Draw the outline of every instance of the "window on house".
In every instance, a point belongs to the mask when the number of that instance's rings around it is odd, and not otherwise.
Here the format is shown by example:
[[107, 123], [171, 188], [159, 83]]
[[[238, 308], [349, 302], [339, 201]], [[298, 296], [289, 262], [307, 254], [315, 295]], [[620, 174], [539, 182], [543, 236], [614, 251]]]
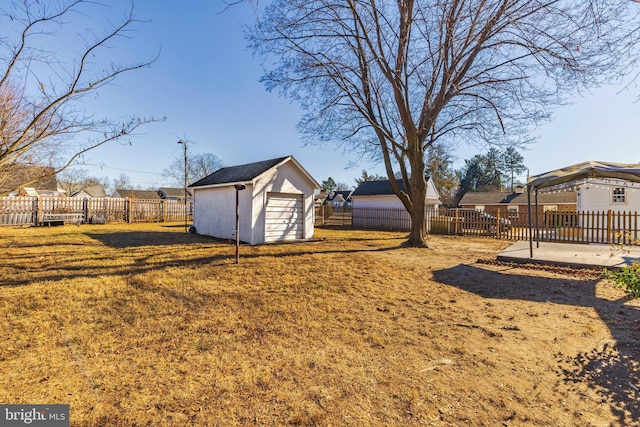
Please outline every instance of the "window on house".
[[518, 206], [509, 206], [508, 209], [508, 217], [517, 218], [518, 216]]
[[558, 206], [556, 205], [544, 205], [543, 210], [544, 208], [544, 212], [553, 211], [558, 211]]
[[626, 195], [625, 188], [613, 188], [612, 193], [612, 203], [626, 203]]
[[476, 205], [475, 208], [475, 210], [483, 212], [485, 211], [485, 206], [483, 205]]

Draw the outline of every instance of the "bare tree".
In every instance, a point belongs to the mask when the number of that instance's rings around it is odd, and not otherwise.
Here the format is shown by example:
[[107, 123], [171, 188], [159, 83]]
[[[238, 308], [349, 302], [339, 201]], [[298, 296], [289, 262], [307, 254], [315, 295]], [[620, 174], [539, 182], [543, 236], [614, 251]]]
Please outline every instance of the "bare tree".
[[[548, 119], [551, 107], [565, 102], [567, 96], [588, 87], [608, 82], [629, 72], [638, 55], [638, 32], [635, 27], [640, 20], [637, 4], [619, 0], [554, 1], [526, 0], [432, 0], [428, 1], [318, 0], [274, 0], [266, 6], [264, 15], [248, 34], [252, 49], [274, 66], [263, 78], [268, 90], [278, 88], [286, 96], [298, 101], [306, 112], [298, 126], [310, 141], [335, 141], [382, 159], [393, 189], [413, 218], [407, 245], [426, 246], [425, 201], [425, 153], [434, 143], [451, 144], [462, 140], [495, 144], [521, 144], [530, 141], [529, 132], [542, 120]], [[403, 178], [407, 191], [401, 191], [395, 177], [396, 171]]]
[[[211, 153], [193, 154], [187, 153], [187, 182], [192, 183], [211, 174], [222, 167], [222, 161], [215, 154]], [[180, 156], [175, 158], [169, 166], [162, 171], [162, 177], [169, 179], [176, 185], [180, 187], [184, 186], [184, 174], [185, 164], [184, 157]]]
[[106, 188], [109, 184], [109, 179], [105, 177], [101, 178], [90, 176], [88, 170], [80, 168], [68, 168], [57, 175], [58, 187], [65, 191], [67, 196], [71, 196], [91, 186], [98, 185], [102, 185]]
[[132, 184], [130, 179], [128, 175], [122, 173], [116, 178], [114, 178], [109, 189], [111, 193], [115, 193], [118, 190], [128, 190], [132, 189]]
[[348, 184], [341, 182], [337, 182], [336, 184], [335, 191], [348, 191], [353, 188], [348, 185]]
[[[82, 101], [97, 94], [99, 90], [122, 74], [149, 66], [154, 60], [126, 65], [115, 65], [109, 51], [114, 49], [116, 40], [129, 38], [131, 27], [139, 22], [134, 17], [132, 7], [123, 17], [120, 23], [109, 28], [100, 35], [90, 30], [77, 34], [75, 45], [64, 30], [72, 28], [74, 19], [101, 14], [91, 8], [104, 7], [94, 2], [82, 0], [51, 2], [25, 0], [11, 3], [4, 8], [0, 6], [0, 175], [10, 176], [25, 165], [43, 165], [52, 167], [54, 173], [61, 171], [75, 162], [90, 150], [110, 142], [123, 141], [142, 125], [156, 120], [152, 118], [98, 119], [83, 109]], [[22, 182], [18, 185], [26, 185], [30, 182]]]

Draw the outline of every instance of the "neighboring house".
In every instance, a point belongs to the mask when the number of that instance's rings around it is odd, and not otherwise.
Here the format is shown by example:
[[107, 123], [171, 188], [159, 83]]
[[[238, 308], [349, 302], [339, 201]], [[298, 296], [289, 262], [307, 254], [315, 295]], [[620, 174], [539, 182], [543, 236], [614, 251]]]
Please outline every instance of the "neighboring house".
[[81, 190], [71, 195], [71, 197], [76, 198], [103, 198], [107, 197], [106, 191], [104, 185], [98, 184], [94, 184], [96, 185], [91, 185], [87, 186]]
[[322, 206], [325, 202], [327, 198], [327, 194], [326, 193], [321, 191], [322, 192], [315, 193], [314, 196], [314, 204], [317, 208], [318, 207]]
[[596, 211], [628, 212], [640, 211], [640, 183], [633, 183], [625, 180], [596, 178], [590, 178], [581, 182], [576, 187], [578, 190], [577, 210], [583, 212]]
[[[174, 188], [162, 187], [157, 191], [162, 199], [184, 201], [185, 189], [183, 188]], [[188, 201], [192, 197], [191, 192], [187, 191], [187, 197]]]
[[[240, 240], [250, 244], [257, 244], [288, 240], [312, 238], [314, 233], [314, 192], [321, 187], [308, 172], [291, 156], [242, 165], [222, 168], [189, 186], [192, 191], [194, 203], [193, 223], [197, 233], [224, 239], [235, 239], [236, 225], [236, 197], [238, 197], [240, 217], [239, 222]], [[236, 186], [245, 187], [241, 190], [236, 190]]]
[[[351, 199], [353, 208], [390, 208], [405, 209], [401, 201], [393, 191], [389, 180], [377, 180], [375, 181], [366, 181], [361, 183], [351, 194]], [[437, 208], [441, 203], [438, 192], [430, 176], [427, 180], [427, 185], [426, 202], [427, 208]], [[402, 191], [406, 191], [403, 180], [397, 180], [399, 186]]]
[[[514, 192], [469, 192], [464, 195], [458, 204], [463, 208], [468, 208], [483, 211], [491, 215], [503, 218], [526, 218], [528, 214], [528, 198], [527, 194], [521, 186]], [[538, 210], [541, 214], [547, 211], [575, 212], [577, 204], [576, 191], [564, 191], [541, 193], [538, 196]], [[532, 195], [532, 204], [534, 195]]]
[[58, 196], [64, 193], [59, 190], [54, 168], [41, 166], [19, 165], [12, 165], [4, 168], [0, 173], [0, 194], [18, 195], [23, 196], [39, 196], [43, 195], [50, 196]]
[[119, 198], [124, 198], [144, 200], [157, 200], [161, 199], [158, 191], [150, 190], [144, 190], [122, 189], [117, 189], [112, 197]]
[[346, 191], [331, 191], [326, 199], [333, 207], [351, 207], [351, 195], [353, 192], [353, 190], [348, 190]]
[[[353, 207], [352, 222], [353, 226], [358, 227], [381, 229], [389, 229], [398, 230], [411, 228], [411, 218], [401, 201], [393, 191], [389, 180], [364, 181], [351, 193], [352, 209]], [[438, 192], [432, 180], [429, 176], [427, 177], [426, 209], [436, 209], [441, 203]], [[402, 191], [407, 191], [401, 178], [397, 183]]]

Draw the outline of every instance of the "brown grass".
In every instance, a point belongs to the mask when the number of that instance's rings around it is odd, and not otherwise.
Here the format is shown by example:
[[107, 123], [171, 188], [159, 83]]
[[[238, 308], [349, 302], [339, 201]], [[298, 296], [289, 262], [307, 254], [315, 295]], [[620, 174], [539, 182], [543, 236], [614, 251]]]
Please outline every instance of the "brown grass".
[[[625, 424], [639, 414], [633, 387], [614, 393], [596, 381], [571, 374], [586, 367], [577, 363], [578, 356], [620, 336], [602, 308], [629, 310], [625, 321], [638, 321], [637, 306], [626, 304], [612, 287], [546, 272], [534, 273], [516, 269], [474, 264], [478, 258], [494, 256], [506, 243], [487, 239], [431, 237], [431, 249], [402, 248], [403, 233], [317, 229], [314, 242], [241, 248], [241, 264], [234, 265], [234, 246], [205, 237], [183, 234], [181, 226], [144, 224], [43, 228], [0, 228], [0, 383], [1, 403], [70, 403], [72, 425], [531, 425]], [[639, 385], [636, 353], [616, 355], [626, 359], [626, 383]]]

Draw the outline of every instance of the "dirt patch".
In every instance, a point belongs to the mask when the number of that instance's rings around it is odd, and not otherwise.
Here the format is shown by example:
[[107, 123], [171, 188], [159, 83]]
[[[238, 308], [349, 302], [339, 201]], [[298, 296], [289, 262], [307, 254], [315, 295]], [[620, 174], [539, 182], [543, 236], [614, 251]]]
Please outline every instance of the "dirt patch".
[[155, 225], [142, 226], [62, 227], [52, 230], [0, 229], [0, 284], [0, 401], [4, 403], [71, 403], [72, 425], [302, 425], [565, 426], [640, 425], [640, 302], [625, 300], [624, 294], [594, 273], [490, 262], [508, 243], [487, 238], [431, 237], [429, 250], [401, 247], [405, 234], [320, 229], [313, 243], [241, 247], [241, 264], [235, 266], [233, 246]]

